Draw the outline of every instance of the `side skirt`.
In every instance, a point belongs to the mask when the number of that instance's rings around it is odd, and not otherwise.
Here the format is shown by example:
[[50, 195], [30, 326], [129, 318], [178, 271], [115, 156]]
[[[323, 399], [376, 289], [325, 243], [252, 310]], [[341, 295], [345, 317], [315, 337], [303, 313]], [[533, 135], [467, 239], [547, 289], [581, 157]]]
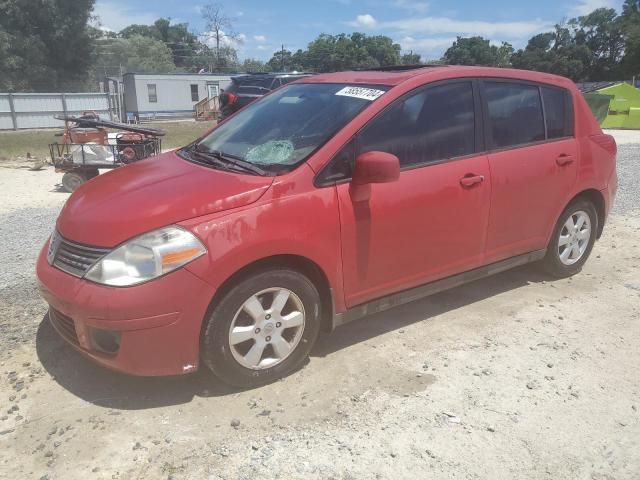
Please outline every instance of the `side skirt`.
[[431, 295], [471, 282], [520, 266], [540, 260], [546, 255], [546, 248], [487, 265], [462, 273], [431, 282], [420, 286], [383, 297], [354, 307], [342, 313], [334, 313], [331, 329], [372, 314], [387, 310], [394, 307], [418, 300]]

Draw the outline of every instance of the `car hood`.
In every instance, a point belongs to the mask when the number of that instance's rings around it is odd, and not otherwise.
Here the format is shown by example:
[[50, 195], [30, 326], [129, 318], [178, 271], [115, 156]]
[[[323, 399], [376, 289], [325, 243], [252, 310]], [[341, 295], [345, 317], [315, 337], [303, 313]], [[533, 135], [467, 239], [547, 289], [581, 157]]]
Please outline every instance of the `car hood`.
[[58, 218], [57, 227], [62, 236], [79, 243], [107, 247], [112, 247], [124, 241], [148, 231], [184, 220], [246, 205], [257, 201], [272, 184], [274, 177], [264, 177], [223, 171], [192, 163], [177, 156], [174, 151], [119, 168], [97, 177], [78, 188], [67, 201]]

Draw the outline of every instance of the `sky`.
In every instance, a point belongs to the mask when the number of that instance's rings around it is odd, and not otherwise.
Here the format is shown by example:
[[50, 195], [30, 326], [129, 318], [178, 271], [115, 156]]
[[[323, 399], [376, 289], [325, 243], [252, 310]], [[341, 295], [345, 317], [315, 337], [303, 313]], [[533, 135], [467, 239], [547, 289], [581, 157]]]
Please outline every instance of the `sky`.
[[[375, 35], [387, 35], [402, 46], [403, 53], [420, 53], [426, 60], [439, 58], [458, 36], [480, 35], [499, 45], [501, 41], [508, 41], [517, 48], [524, 47], [528, 39], [535, 34], [546, 31], [562, 20], [585, 14], [599, 7], [612, 7], [620, 11], [623, 0], [452, 0], [446, 1], [416, 0], [218, 0], [225, 14], [232, 19], [239, 41], [235, 43], [240, 59], [251, 58], [267, 60], [284, 44], [285, 48], [292, 51], [303, 48], [321, 33], [333, 34], [357, 31]], [[200, 10], [205, 1], [147, 0], [97, 0], [95, 10], [103, 28], [117, 31], [132, 23], [150, 24], [160, 17], [170, 17], [174, 23], [187, 22], [192, 31], [200, 33], [205, 29]]]

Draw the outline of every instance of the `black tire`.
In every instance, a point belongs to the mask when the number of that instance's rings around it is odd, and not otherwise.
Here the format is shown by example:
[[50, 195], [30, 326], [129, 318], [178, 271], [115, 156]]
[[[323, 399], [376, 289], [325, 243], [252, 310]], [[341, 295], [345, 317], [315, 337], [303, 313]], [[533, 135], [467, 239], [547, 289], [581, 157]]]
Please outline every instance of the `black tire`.
[[87, 181], [87, 179], [84, 175], [79, 172], [74, 171], [70, 171], [65, 173], [62, 178], [62, 184], [65, 191], [71, 193], [75, 191], [79, 186]]
[[88, 180], [89, 180], [98, 176], [99, 174], [99, 170], [97, 169], [93, 169], [89, 170], [84, 170], [82, 173], [83, 176]]
[[[241, 388], [255, 387], [269, 383], [287, 375], [301, 366], [308, 356], [317, 338], [320, 328], [321, 302], [317, 289], [307, 277], [293, 270], [278, 268], [257, 273], [242, 279], [225, 294], [205, 321], [201, 345], [201, 357], [203, 362], [218, 377], [226, 383]], [[270, 288], [283, 288], [292, 291], [302, 303], [304, 310], [304, 323], [302, 335], [297, 345], [288, 356], [274, 366], [258, 370], [245, 367], [236, 360], [231, 350], [229, 332], [235, 316], [249, 298], [258, 293]]]
[[[541, 264], [546, 273], [557, 278], [565, 278], [574, 275], [580, 271], [587, 260], [590, 254], [596, 239], [598, 228], [598, 217], [596, 209], [592, 202], [584, 198], [578, 198], [569, 204], [558, 219], [548, 246], [546, 254]], [[588, 215], [591, 225], [591, 230], [587, 245], [582, 255], [576, 262], [571, 265], [567, 265], [563, 263], [560, 257], [559, 244], [560, 236], [565, 224], [570, 217], [581, 211]]]

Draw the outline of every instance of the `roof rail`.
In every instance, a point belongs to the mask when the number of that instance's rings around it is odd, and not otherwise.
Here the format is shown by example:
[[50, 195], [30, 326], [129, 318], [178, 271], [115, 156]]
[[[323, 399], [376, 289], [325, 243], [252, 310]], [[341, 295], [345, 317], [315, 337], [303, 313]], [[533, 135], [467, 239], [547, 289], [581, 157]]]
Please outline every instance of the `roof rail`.
[[383, 66], [371, 68], [356, 69], [356, 71], [402, 71], [418, 69], [425, 68], [429, 68], [444, 67], [448, 65], [436, 64], [414, 64], [412, 65], [399, 65]]

